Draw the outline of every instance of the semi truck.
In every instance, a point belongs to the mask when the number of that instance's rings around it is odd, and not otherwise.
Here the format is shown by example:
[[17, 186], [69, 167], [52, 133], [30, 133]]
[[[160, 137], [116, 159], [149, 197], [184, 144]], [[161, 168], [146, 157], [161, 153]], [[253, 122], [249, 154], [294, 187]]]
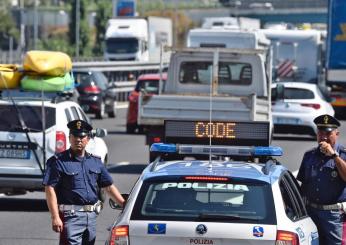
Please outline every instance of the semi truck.
[[205, 28], [196, 28], [190, 30], [188, 34], [187, 41], [187, 47], [220, 47], [224, 48], [249, 49], [259, 49], [268, 48], [270, 44], [270, 40], [265, 37], [262, 33], [256, 30], [249, 31], [240, 29], [218, 28], [207, 29]]
[[[144, 93], [140, 93], [139, 98], [138, 124], [143, 128], [146, 135], [146, 144], [150, 146], [153, 142], [164, 142], [164, 124], [166, 120], [200, 120], [202, 125], [206, 125], [205, 121], [225, 121], [234, 120], [235, 125], [240, 122], [254, 123], [258, 122], [267, 123], [270, 129], [267, 133], [271, 136], [272, 121], [271, 108], [271, 75], [270, 56], [265, 49], [239, 49], [217, 48], [187, 48], [172, 52], [168, 70], [168, 77], [166, 82], [159, 90], [159, 94], [149, 96]], [[149, 160], [153, 161], [156, 157], [151, 151]], [[251, 140], [253, 136], [249, 133], [247, 140]]]
[[[126, 17], [119, 17], [108, 20], [105, 36], [105, 47], [104, 56], [105, 60], [116, 61], [130, 61], [153, 62], [160, 62], [160, 56], [161, 48], [166, 45], [171, 46], [172, 44], [172, 22], [170, 18], [156, 17], [151, 17], [146, 18]], [[162, 58], [164, 62], [169, 61], [169, 53], [162, 53]]]
[[333, 99], [332, 104], [335, 110], [337, 116], [345, 116], [346, 108], [346, 55], [345, 57], [346, 49], [346, 2], [342, 0], [330, 0], [328, 8], [329, 14], [328, 24], [327, 43], [326, 50], [327, 48], [326, 69], [326, 84], [330, 89], [330, 95]]
[[279, 29], [262, 29], [261, 32], [270, 40], [273, 52], [273, 81], [279, 82], [280, 81], [287, 81], [306, 82], [320, 84], [323, 72], [323, 48], [322, 33], [317, 30], [301, 30]]

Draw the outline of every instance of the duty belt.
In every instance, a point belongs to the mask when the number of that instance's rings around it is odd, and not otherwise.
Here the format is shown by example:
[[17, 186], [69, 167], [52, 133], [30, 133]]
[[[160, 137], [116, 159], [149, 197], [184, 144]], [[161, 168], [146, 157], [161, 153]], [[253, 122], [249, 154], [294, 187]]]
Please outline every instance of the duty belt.
[[316, 208], [314, 209], [327, 210], [343, 210], [343, 207], [346, 207], [346, 203], [345, 202], [343, 203], [339, 203], [327, 205], [323, 205], [310, 202], [307, 202], [307, 204], [311, 207]]
[[75, 211], [88, 212], [92, 212], [96, 211], [96, 209], [99, 204], [99, 202], [96, 203], [92, 205], [72, 205], [60, 204], [59, 207], [59, 211], [63, 212], [64, 211]]

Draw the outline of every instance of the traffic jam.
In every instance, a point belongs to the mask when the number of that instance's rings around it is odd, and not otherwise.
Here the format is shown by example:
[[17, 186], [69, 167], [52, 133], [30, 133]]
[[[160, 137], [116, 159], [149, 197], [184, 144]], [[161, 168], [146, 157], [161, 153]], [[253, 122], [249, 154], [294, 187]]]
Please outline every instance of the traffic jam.
[[[32, 239], [33, 244], [178, 245], [274, 244], [279, 245], [346, 245], [346, 149], [343, 141], [346, 100], [345, 59], [345, 18], [346, 4], [341, 0], [329, 0], [328, 5], [328, 24], [325, 30], [311, 27], [305, 28], [276, 22], [261, 24], [259, 19], [235, 17], [205, 17], [201, 23], [187, 30], [183, 47], [173, 48], [174, 23], [167, 17], [148, 16], [144, 18], [131, 16], [114, 17], [108, 20], [103, 42], [104, 62], [114, 64], [109, 71], [84, 65], [66, 52], [55, 50], [29, 50], [23, 53], [20, 64], [0, 64], [0, 203], [4, 204], [13, 200], [40, 199], [43, 207], [35, 213], [44, 212], [46, 238]], [[15, 244], [17, 234], [3, 238], [0, 228], [0, 244]], [[300, 160], [293, 166], [292, 148], [304, 151]], [[158, 70], [135, 71], [139, 66], [154, 65], [159, 63]], [[218, 1], [225, 8], [232, 1]], [[135, 1], [118, 1], [126, 5]], [[7, 214], [11, 208], [0, 209]], [[122, 84], [130, 85], [130, 91]]]

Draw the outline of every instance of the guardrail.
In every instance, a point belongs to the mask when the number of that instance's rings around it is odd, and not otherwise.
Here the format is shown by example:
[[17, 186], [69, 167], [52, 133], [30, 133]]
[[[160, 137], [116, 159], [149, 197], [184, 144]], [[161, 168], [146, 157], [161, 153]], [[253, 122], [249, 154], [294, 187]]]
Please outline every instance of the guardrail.
[[[160, 63], [154, 62], [147, 62], [125, 61], [100, 61], [96, 62], [73, 62], [73, 70], [89, 70], [100, 71], [104, 73], [108, 77], [109, 81], [128, 81], [130, 74], [133, 76], [133, 79], [137, 79], [141, 74], [154, 73], [158, 73], [160, 69]], [[167, 63], [164, 63], [162, 67], [163, 70], [166, 70], [168, 65]]]
[[[115, 90], [117, 94], [117, 101], [127, 101], [130, 93], [134, 88], [136, 81], [139, 76], [143, 74], [154, 73], [158, 73], [160, 70], [160, 63], [150, 62], [123, 61], [122, 61], [96, 61], [92, 62], [73, 62], [73, 70], [87, 70], [100, 71], [104, 73], [107, 77], [109, 82], [114, 84], [116, 86]], [[168, 65], [166, 63], [162, 65], [163, 72], [167, 70]], [[131, 81], [129, 81], [131, 75]]]
[[117, 94], [117, 101], [127, 101], [129, 95], [134, 88], [136, 84], [136, 82], [134, 81], [117, 81], [119, 82], [114, 82], [115, 87], [116, 85], [115, 91]]

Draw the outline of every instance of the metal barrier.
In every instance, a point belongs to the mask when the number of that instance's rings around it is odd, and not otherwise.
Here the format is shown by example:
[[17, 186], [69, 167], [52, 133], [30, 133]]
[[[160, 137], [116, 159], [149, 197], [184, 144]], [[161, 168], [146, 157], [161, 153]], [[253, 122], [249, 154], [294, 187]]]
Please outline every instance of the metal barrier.
[[[136, 81], [140, 75], [144, 74], [153, 73], [158, 73], [160, 70], [160, 63], [146, 62], [124, 61], [98, 61], [96, 62], [73, 62], [73, 70], [87, 70], [100, 71], [104, 73], [107, 77], [109, 82], [114, 84], [116, 86], [115, 90], [117, 94], [117, 101], [127, 101], [130, 93], [134, 88], [136, 84]], [[163, 63], [162, 69], [166, 72], [168, 65]], [[131, 82], [129, 80], [131, 75]]]
[[[96, 62], [73, 62], [73, 70], [87, 70], [102, 71], [108, 77], [109, 81], [125, 81], [129, 80], [131, 74], [134, 80], [135, 80], [142, 74], [154, 73], [158, 73], [160, 69], [160, 63], [147, 62], [125, 61], [100, 61]], [[166, 70], [168, 66], [166, 62], [162, 67], [163, 70]]]
[[128, 81], [117, 81], [119, 82], [114, 82], [115, 87], [116, 86], [115, 90], [117, 94], [117, 101], [127, 101], [129, 95], [134, 88], [136, 84], [136, 82]]

